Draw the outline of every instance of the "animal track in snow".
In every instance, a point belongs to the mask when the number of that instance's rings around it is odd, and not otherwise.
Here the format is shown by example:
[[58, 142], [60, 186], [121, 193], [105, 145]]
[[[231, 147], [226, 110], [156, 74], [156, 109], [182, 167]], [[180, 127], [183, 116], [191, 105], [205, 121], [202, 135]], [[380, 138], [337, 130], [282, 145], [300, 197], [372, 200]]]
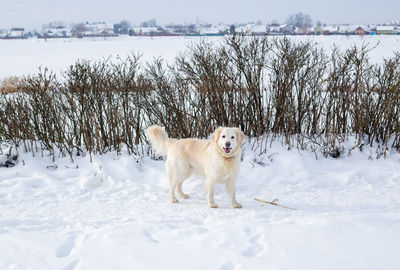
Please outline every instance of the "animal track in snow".
[[63, 268], [63, 270], [74, 270], [77, 266], [79, 264], [79, 260], [75, 260], [73, 261]]
[[244, 256], [249, 257], [256, 257], [262, 254], [265, 248], [263, 242], [262, 244], [260, 238], [262, 237], [259, 235], [254, 235], [256, 236], [252, 236], [249, 240], [249, 247], [243, 250], [241, 254]]
[[257, 257], [263, 251], [263, 247], [261, 245], [257, 244], [253, 245], [255, 246], [251, 246], [242, 251], [242, 255], [248, 257]]
[[221, 270], [232, 270], [239, 269], [240, 266], [236, 263], [232, 262], [229, 262], [224, 264], [218, 269]]
[[76, 246], [76, 244], [77, 236], [70, 236], [67, 240], [58, 247], [56, 253], [57, 257], [61, 258], [69, 256], [71, 252]]
[[143, 230], [142, 233], [149, 241], [155, 243], [159, 243], [159, 241], [155, 238], [153, 234], [152, 234], [147, 230]]

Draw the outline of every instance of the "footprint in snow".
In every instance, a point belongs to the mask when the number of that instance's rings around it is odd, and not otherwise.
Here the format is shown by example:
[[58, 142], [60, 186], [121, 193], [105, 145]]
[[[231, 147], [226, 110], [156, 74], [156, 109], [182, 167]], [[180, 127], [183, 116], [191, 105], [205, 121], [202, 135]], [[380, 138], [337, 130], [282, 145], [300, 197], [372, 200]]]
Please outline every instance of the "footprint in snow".
[[56, 256], [60, 258], [66, 257], [70, 255], [71, 251], [76, 247], [76, 244], [77, 236], [70, 236], [67, 240], [58, 247], [56, 251]]
[[260, 244], [256, 244], [254, 245], [249, 247], [242, 251], [242, 255], [248, 257], [256, 257], [262, 253], [263, 249], [263, 248]]
[[233, 262], [229, 262], [224, 264], [218, 269], [221, 270], [232, 270], [239, 269], [240, 266]]
[[261, 243], [261, 236], [259, 235], [255, 235], [249, 239], [250, 244], [248, 248], [244, 249], [241, 254], [244, 256], [249, 257], [256, 257], [260, 255], [261, 255], [265, 248], [263, 243]]
[[74, 270], [77, 266], [79, 264], [79, 260], [74, 260], [74, 261], [70, 263], [61, 270]]
[[142, 235], [146, 237], [149, 241], [155, 243], [159, 243], [159, 242], [149, 231], [145, 230], [143, 230], [142, 233]]

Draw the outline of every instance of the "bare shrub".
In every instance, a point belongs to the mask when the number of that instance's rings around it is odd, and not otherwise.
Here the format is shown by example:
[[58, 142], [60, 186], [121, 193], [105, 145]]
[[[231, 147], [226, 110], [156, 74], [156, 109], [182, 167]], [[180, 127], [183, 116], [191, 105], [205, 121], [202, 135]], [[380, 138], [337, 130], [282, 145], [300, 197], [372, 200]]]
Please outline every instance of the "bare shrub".
[[[325, 82], [325, 71], [327, 67], [327, 61], [324, 54], [324, 51], [310, 42], [296, 43], [291, 42], [288, 38], [284, 38], [275, 40], [273, 53], [269, 63], [269, 105], [271, 113], [270, 126], [270, 130], [276, 135], [281, 135], [285, 137], [285, 141], [290, 147], [293, 135], [320, 136], [322, 132], [320, 125], [321, 119], [324, 112], [324, 106], [326, 99], [325, 95], [322, 90]], [[301, 148], [305, 147], [302, 137], [296, 136], [296, 141]]]
[[3, 78], [0, 82], [0, 94], [4, 94], [13, 93], [20, 91], [19, 86], [21, 78], [15, 76], [11, 76], [9, 77]]
[[169, 65], [161, 57], [142, 66], [139, 55], [133, 54], [113, 62], [108, 59], [97, 61], [78, 61], [67, 69], [60, 78], [46, 69], [41, 69], [37, 75], [8, 81], [7, 85], [15, 87], [11, 95], [0, 95], [0, 142], [7, 142], [16, 148], [22, 145], [25, 150], [34, 153], [48, 151], [55, 159], [57, 153], [70, 156], [96, 153], [101, 154], [113, 151], [120, 153], [125, 150], [130, 154], [141, 155], [148, 153], [147, 142], [143, 132], [146, 127], [155, 123], [161, 124], [172, 137], [206, 137], [218, 126], [239, 126], [249, 137], [252, 148], [264, 154], [273, 140], [280, 139], [288, 148], [309, 149], [336, 158], [344, 153], [343, 143], [348, 136], [356, 136], [357, 140], [352, 149], [361, 149], [365, 144], [378, 145], [377, 157], [385, 156], [390, 149], [400, 150], [400, 57], [398, 53], [381, 64], [370, 64], [368, 57], [371, 48], [365, 45], [342, 51], [335, 47], [329, 54], [312, 42], [294, 42], [287, 38], [275, 38], [234, 35], [219, 43], [204, 41], [190, 46]]

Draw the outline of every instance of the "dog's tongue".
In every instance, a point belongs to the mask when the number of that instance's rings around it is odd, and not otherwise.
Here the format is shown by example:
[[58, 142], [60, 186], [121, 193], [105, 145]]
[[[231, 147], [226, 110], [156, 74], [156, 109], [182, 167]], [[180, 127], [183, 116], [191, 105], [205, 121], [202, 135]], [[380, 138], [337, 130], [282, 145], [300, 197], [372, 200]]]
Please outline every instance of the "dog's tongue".
[[225, 153], [229, 153], [231, 150], [231, 148], [224, 148]]

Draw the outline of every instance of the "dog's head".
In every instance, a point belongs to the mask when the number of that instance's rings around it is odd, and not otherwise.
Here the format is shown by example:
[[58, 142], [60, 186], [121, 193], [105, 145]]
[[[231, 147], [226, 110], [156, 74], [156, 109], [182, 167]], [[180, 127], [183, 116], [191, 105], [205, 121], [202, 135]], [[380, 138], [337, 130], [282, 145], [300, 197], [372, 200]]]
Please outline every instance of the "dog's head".
[[232, 157], [238, 153], [240, 146], [244, 143], [245, 137], [244, 133], [238, 128], [218, 127], [211, 136], [212, 141], [214, 142], [216, 146], [218, 151], [225, 157]]

